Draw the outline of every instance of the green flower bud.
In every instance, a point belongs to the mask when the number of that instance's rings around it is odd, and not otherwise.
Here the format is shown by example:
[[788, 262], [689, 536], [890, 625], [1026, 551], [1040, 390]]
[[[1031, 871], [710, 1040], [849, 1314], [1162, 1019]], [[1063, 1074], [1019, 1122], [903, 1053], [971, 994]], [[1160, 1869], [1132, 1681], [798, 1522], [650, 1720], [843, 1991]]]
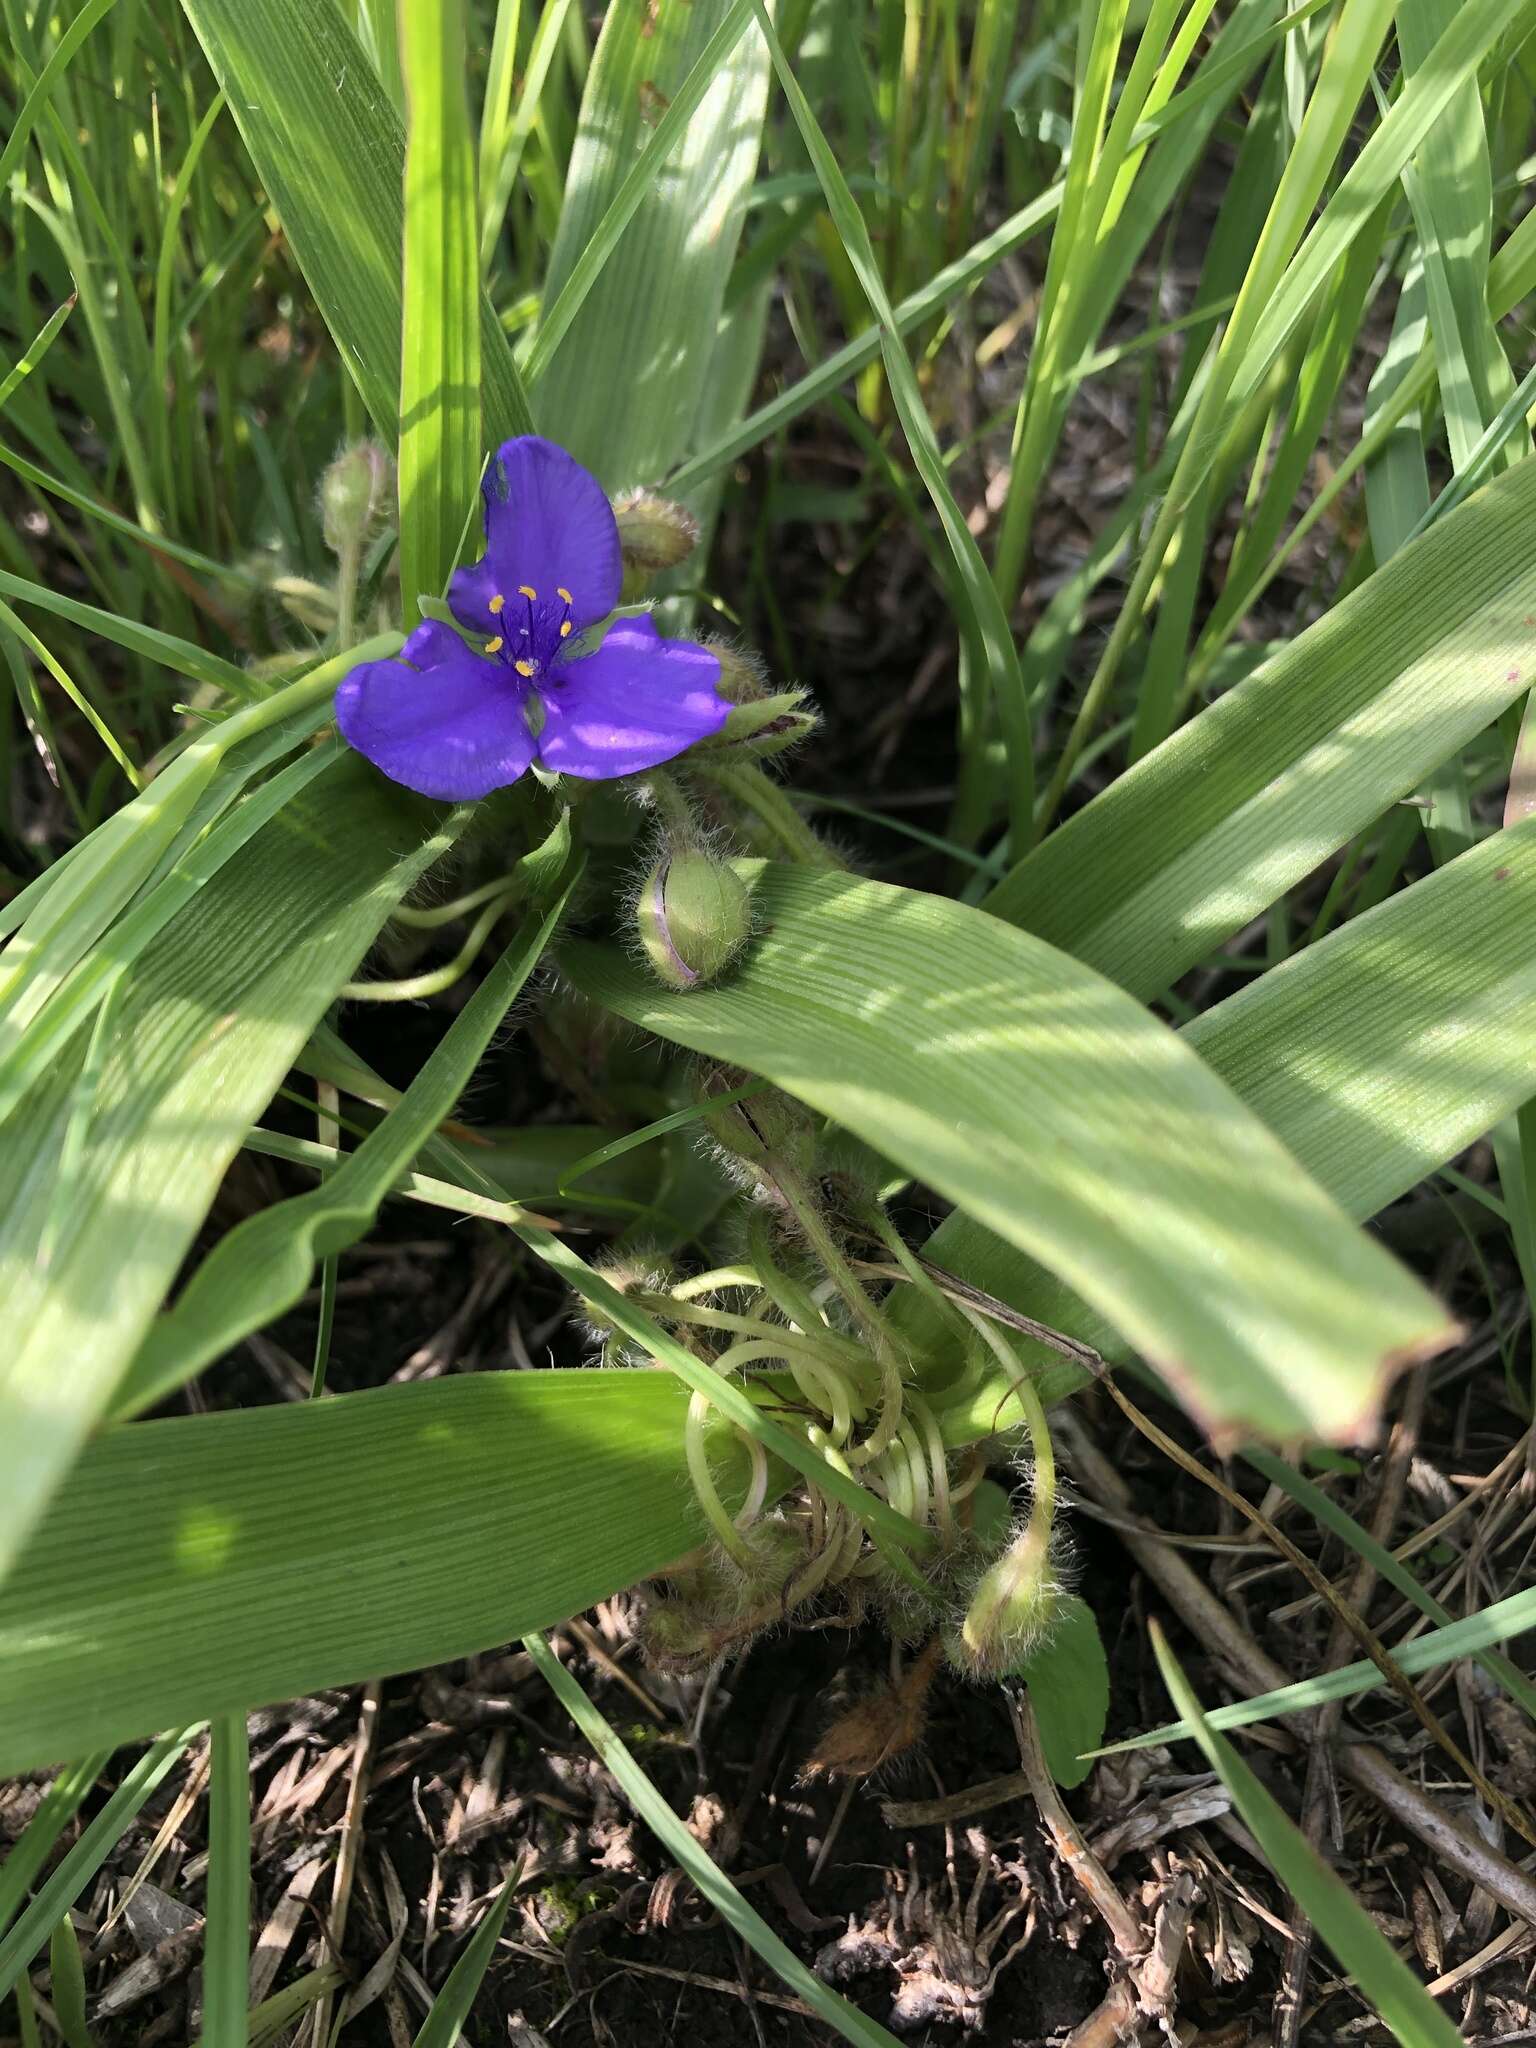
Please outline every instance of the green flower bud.
[[318, 490], [325, 543], [339, 556], [347, 547], [359, 547], [371, 534], [385, 510], [391, 489], [391, 464], [384, 450], [374, 442], [364, 441], [346, 446], [325, 470]]
[[701, 750], [727, 750], [739, 756], [763, 759], [787, 750], [812, 734], [820, 722], [818, 714], [807, 707], [804, 692], [789, 691], [735, 706], [717, 733], [701, 743]]
[[623, 562], [626, 570], [646, 577], [680, 565], [696, 547], [700, 536], [699, 523], [685, 507], [648, 490], [634, 489], [613, 501], [613, 509], [618, 528]]
[[945, 1650], [951, 1664], [963, 1674], [979, 1681], [992, 1681], [1012, 1673], [1036, 1649], [1054, 1625], [1063, 1589], [1051, 1559], [1049, 1533], [1032, 1521], [978, 1580], [959, 1629], [946, 1632]]
[[636, 922], [641, 944], [656, 975], [669, 987], [682, 990], [715, 980], [741, 952], [751, 931], [750, 898], [744, 884], [729, 864], [699, 850], [662, 855], [642, 885], [636, 905]]
[[771, 693], [766, 664], [756, 652], [737, 641], [720, 635], [707, 635], [700, 642], [720, 662], [721, 671], [717, 684], [718, 691], [734, 705], [743, 706], [765, 698]]

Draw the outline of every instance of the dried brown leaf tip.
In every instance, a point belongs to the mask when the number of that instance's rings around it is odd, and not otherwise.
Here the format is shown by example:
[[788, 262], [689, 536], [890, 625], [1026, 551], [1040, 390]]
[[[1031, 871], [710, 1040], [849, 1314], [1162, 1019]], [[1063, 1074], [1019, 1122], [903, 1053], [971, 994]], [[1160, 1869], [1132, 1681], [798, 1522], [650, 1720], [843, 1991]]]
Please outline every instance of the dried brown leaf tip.
[[802, 1772], [807, 1780], [823, 1776], [851, 1778], [870, 1776], [907, 1753], [920, 1742], [926, 1730], [929, 1694], [943, 1658], [942, 1642], [936, 1637], [925, 1646], [897, 1683], [871, 1692], [854, 1703], [828, 1726]]

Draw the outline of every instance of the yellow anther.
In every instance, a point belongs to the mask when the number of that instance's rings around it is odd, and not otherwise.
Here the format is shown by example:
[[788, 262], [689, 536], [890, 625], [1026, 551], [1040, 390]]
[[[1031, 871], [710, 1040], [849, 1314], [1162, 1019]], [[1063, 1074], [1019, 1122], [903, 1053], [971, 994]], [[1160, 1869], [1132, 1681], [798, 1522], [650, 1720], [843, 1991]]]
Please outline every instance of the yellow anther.
[[571, 621], [567, 620], [560, 625], [559, 631], [559, 635], [562, 639], [570, 635], [573, 629]]
[[518, 586], [518, 594], [522, 595], [529, 600], [537, 600], [537, 592], [533, 587], [526, 585]]
[[503, 609], [506, 601], [504, 595], [498, 593], [490, 599], [488, 608], [492, 615], [499, 615]]
[[531, 661], [519, 660], [514, 665], [517, 673], [526, 678], [532, 678], [536, 673], [536, 667]]
[[573, 600], [571, 592], [563, 586], [557, 586], [557, 595], [567, 605], [571, 604]]
[[496, 653], [503, 647], [504, 643], [503, 637], [498, 635], [491, 638], [485, 643], [484, 653], [488, 655]]

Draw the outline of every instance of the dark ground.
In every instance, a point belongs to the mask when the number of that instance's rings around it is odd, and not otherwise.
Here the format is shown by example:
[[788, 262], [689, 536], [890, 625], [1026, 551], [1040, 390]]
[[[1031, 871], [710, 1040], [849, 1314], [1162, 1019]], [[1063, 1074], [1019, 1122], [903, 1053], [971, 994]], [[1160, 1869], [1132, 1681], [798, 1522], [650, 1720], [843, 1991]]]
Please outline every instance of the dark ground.
[[[520, 1871], [515, 1905], [466, 2038], [484, 2044], [814, 2043], [831, 2037], [682, 1882], [517, 1651], [264, 1711], [252, 1719], [259, 1992], [316, 1965], [337, 1925], [333, 1875], [344, 1844], [357, 1866], [339, 1952], [362, 2002], [345, 2040], [404, 2044], [506, 1872]], [[648, 1673], [637, 1652], [635, 1596], [623, 1595], [556, 1636], [558, 1647], [705, 1845], [788, 1943], [878, 2019], [939, 2043], [969, 2024], [995, 2044], [1114, 2041], [1114, 1946], [1015, 1782], [946, 1822], [901, 1810], [1017, 1774], [1020, 1754], [1003, 1697], [939, 1679], [923, 1744], [892, 1777], [847, 1788], [804, 1772], [837, 1702], [889, 1678], [891, 1653], [876, 1632], [823, 1628], [770, 1638], [704, 1681]], [[953, 762], [952, 630], [916, 542], [876, 504], [867, 529], [771, 523], [774, 615], [733, 584], [785, 484], [846, 486], [866, 465], [833, 425], [803, 422], [775, 476], [753, 464], [727, 510], [714, 570], [766, 648], [782, 635], [828, 716], [825, 738], [793, 767], [797, 788], [848, 797], [943, 832]], [[1530, 1384], [1524, 1296], [1504, 1238], [1447, 1231], [1445, 1196], [1421, 1190], [1382, 1224], [1463, 1314], [1472, 1337], [1414, 1393], [1390, 1445], [1318, 1475], [1362, 1521], [1401, 1494], [1381, 1533], [1395, 1545], [1439, 1524], [1417, 1556], [1426, 1581], [1458, 1613], [1529, 1584], [1536, 1501], [1531, 1434], [1498, 1367]], [[1295, 1959], [1289, 1903], [1190, 1745], [1104, 1763], [1067, 1803], [1135, 1917], [1170, 1931], [1167, 1983], [1138, 2026], [1201, 2048], [1274, 2040], [1275, 1993]], [[455, 1371], [576, 1362], [579, 1348], [558, 1289], [489, 1229], [399, 1207], [344, 1264], [329, 1384], [336, 1389]], [[1536, 1931], [1428, 1850], [1409, 1826], [1324, 1767], [1314, 1788], [1323, 1844], [1351, 1886], [1425, 1978], [1446, 1978], [1445, 2007], [1471, 2041], [1536, 2039], [1530, 1984]], [[195, 2039], [207, 1762], [197, 1758], [146, 1809], [77, 1916], [102, 2048]], [[1073, 1405], [1084, 1435], [1131, 1487], [1132, 1504], [1225, 1604], [1232, 1622], [1294, 1675], [1342, 1660], [1302, 1580], [1214, 1494], [1167, 1462], [1097, 1393]], [[1114, 1678], [1110, 1738], [1168, 1718], [1145, 1627], [1159, 1614], [1205, 1700], [1248, 1692], [1223, 1645], [1178, 1620], [1165, 1590], [1131, 1562], [1083, 1452], [1068, 1449], [1077, 1586], [1099, 1615]], [[1038, 607], [1131, 477], [1130, 403], [1109, 393], [1079, 409], [1040, 529]], [[1517, 1800], [1536, 1792], [1536, 1747], [1528, 1729], [1469, 1666], [1425, 1680], [1424, 1693], [1480, 1767]], [[1484, 1809], [1403, 1706], [1379, 1691], [1355, 1715], [1394, 1764], [1518, 1863], [1533, 1859]], [[297, 1398], [307, 1387], [314, 1303], [222, 1365], [189, 1397], [203, 1404]], [[519, 1035], [501, 1048], [465, 1113], [486, 1124], [589, 1118]], [[403, 1082], [441, 1029], [440, 1005], [347, 1017], [348, 1036], [390, 1078]], [[882, 829], [838, 819], [833, 830], [871, 872], [921, 886], [953, 886], [941, 859]], [[1306, 1981], [1302, 2039], [1350, 2041], [1381, 2033], [1320, 1951]], [[1270, 1725], [1244, 1751], [1293, 1814], [1307, 1774], [1307, 1734]], [[1227, 1474], [1343, 1587], [1353, 1559], [1238, 1467]], [[1314, 553], [1271, 590], [1260, 633], [1294, 631], [1334, 579]], [[218, 1223], [303, 1184], [286, 1168], [246, 1158], [229, 1177]], [[40, 1788], [0, 1791], [0, 1830], [19, 1831]], [[1405, 1626], [1396, 1599], [1377, 1596], [1371, 1620], [1391, 1639]], [[989, 477], [976, 465], [963, 481], [980, 509]], [[858, 575], [847, 575], [853, 541], [873, 543]]]

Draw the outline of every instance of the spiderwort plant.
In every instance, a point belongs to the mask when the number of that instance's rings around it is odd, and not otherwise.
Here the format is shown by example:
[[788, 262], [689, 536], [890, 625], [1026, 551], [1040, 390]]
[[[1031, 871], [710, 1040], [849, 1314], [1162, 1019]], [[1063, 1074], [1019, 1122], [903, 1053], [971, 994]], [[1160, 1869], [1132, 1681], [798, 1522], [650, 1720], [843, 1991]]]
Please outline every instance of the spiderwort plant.
[[617, 620], [595, 647], [588, 637], [619, 604], [624, 572], [618, 521], [598, 481], [560, 447], [538, 436], [522, 436], [501, 444], [484, 477], [485, 551], [481, 561], [453, 573], [448, 606], [463, 632], [433, 618], [414, 628], [397, 658], [361, 664], [339, 686], [336, 713], [343, 737], [392, 779], [431, 798], [461, 802], [480, 798], [519, 779], [535, 761], [551, 772], [604, 781], [652, 769], [719, 731], [731, 708], [716, 688], [722, 668], [718, 656], [692, 641], [664, 638], [647, 615]]

